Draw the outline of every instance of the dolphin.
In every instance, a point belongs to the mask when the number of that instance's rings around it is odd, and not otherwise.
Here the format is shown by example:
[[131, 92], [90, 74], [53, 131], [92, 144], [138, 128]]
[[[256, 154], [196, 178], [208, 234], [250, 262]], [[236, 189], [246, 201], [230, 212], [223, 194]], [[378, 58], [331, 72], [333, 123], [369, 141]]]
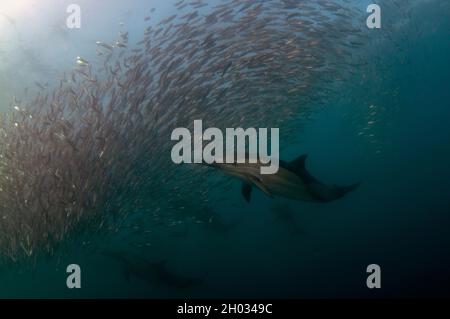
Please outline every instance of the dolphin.
[[166, 260], [162, 260], [154, 262], [148, 260], [140, 256], [129, 253], [117, 251], [108, 251], [103, 254], [121, 264], [122, 272], [126, 280], [129, 281], [132, 276], [145, 281], [151, 284], [162, 284], [169, 287], [180, 289], [190, 288], [202, 284], [201, 279], [179, 275], [173, 272], [168, 269]]
[[311, 202], [325, 203], [337, 200], [358, 187], [360, 182], [347, 186], [326, 185], [318, 180], [309, 173], [305, 166], [307, 153], [290, 162], [285, 162], [280, 160], [278, 173], [272, 174], [260, 174], [260, 168], [263, 164], [258, 161], [257, 163], [224, 163], [219, 163], [205, 164], [208, 166], [214, 167], [228, 174], [243, 180], [241, 192], [247, 203], [251, 200], [252, 187], [255, 186], [267, 195], [273, 198], [277, 196], [295, 200]]

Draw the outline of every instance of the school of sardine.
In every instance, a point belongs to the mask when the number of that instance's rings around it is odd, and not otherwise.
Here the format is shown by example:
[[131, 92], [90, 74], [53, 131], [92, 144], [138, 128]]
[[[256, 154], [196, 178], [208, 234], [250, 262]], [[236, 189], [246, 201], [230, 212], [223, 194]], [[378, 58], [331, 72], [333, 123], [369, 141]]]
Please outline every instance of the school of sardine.
[[[170, 225], [176, 223], [183, 208], [179, 203], [194, 202], [200, 216], [211, 201], [211, 189], [217, 184], [223, 185], [223, 179], [196, 166], [177, 166], [170, 160], [171, 132], [176, 127], [192, 127], [194, 119], [202, 119], [206, 127], [280, 127], [282, 135], [287, 137], [298, 130], [293, 120], [309, 117], [311, 110], [310, 105], [324, 103], [335, 82], [344, 81], [349, 62], [357, 60], [358, 51], [366, 41], [362, 24], [355, 25], [352, 18], [362, 14], [349, 4], [345, 6], [333, 1], [263, 0], [224, 0], [211, 4], [205, 0], [180, 0], [175, 6], [174, 14], [155, 22], [151, 11], [144, 21], [147, 25], [138, 44], [130, 44], [128, 32], [122, 31], [114, 43], [99, 41], [92, 44], [98, 55], [95, 61], [74, 57], [74, 69], [64, 73], [57, 86], [51, 87], [38, 83], [40, 91], [30, 98], [14, 98], [11, 111], [1, 116], [0, 142], [0, 253], [2, 260], [16, 261], [42, 254], [53, 254], [60, 244], [82, 229], [93, 234], [117, 230], [118, 225], [134, 212], [143, 212], [154, 221]], [[208, 222], [202, 215], [199, 222]]]

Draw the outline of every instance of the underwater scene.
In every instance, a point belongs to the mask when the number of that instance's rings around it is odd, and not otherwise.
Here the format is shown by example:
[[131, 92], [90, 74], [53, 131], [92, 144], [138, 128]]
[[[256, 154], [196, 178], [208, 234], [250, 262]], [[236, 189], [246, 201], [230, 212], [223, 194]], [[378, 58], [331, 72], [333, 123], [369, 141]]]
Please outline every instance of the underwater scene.
[[305, 299], [450, 297], [450, 0], [0, 0], [0, 298], [274, 298]]

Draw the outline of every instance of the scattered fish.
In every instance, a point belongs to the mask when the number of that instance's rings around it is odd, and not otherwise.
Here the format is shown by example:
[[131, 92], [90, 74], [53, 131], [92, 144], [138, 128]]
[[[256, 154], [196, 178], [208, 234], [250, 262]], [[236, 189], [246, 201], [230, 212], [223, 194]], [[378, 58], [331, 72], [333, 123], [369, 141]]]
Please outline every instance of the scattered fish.
[[79, 56], [77, 56], [76, 63], [77, 65], [82, 66], [88, 66], [89, 64], [88, 62]]
[[[310, 119], [314, 105], [331, 104], [329, 98], [342, 82], [360, 70], [359, 56], [369, 42], [364, 25], [357, 29], [351, 21], [365, 18], [366, 13], [347, 4], [335, 1], [223, 0], [219, 3], [206, 1], [178, 1], [171, 14], [135, 33], [141, 37], [134, 45], [128, 42], [129, 35], [123, 22], [114, 46], [100, 40], [92, 44], [93, 52], [98, 54], [91, 62], [77, 56], [75, 69], [65, 71], [58, 85], [35, 83], [38, 92], [31, 92], [17, 99], [21, 103], [10, 103], [20, 109], [0, 114], [0, 261], [30, 260], [42, 254], [53, 255], [62, 242], [69, 241], [82, 227], [87, 236], [103, 231], [119, 232], [124, 226], [118, 222], [138, 213], [144, 215], [147, 223], [139, 223], [136, 231], [143, 233], [153, 226], [195, 222], [213, 229], [227, 231], [234, 228], [211, 209], [211, 203], [226, 200], [225, 185], [231, 185], [232, 181], [212, 173], [204, 166], [176, 167], [166, 155], [170, 154], [171, 144], [167, 138], [175, 127], [187, 127], [197, 118], [216, 127], [281, 127], [285, 146], [294, 140], [300, 127], [296, 119]], [[324, 185], [310, 175], [299, 160], [285, 165], [279, 174], [266, 179], [252, 173], [252, 167], [220, 168], [245, 180], [243, 194], [249, 201], [253, 185], [270, 195], [324, 202], [339, 198], [357, 186], [337, 187]], [[158, 266], [142, 261], [135, 273], [144, 276], [144, 267], [153, 269], [167, 282], [183, 282], [172, 277], [163, 262]], [[196, 207], [189, 216], [187, 206], [184, 201]], [[135, 263], [126, 259], [124, 265]]]
[[112, 46], [101, 41], [97, 41], [96, 43], [97, 45], [107, 49], [109, 50], [113, 50], [113, 46]]

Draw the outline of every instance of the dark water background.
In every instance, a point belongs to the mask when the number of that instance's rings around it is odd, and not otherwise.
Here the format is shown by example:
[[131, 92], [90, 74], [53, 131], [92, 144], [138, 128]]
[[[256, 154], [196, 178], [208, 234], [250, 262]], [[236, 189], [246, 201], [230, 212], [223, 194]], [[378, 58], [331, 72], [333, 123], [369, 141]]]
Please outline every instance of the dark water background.
[[[339, 201], [326, 204], [313, 204], [268, 198], [256, 190], [250, 205], [241, 198], [239, 181], [235, 181], [230, 189], [216, 189], [229, 199], [213, 208], [228, 220], [237, 221], [237, 226], [228, 232], [215, 232], [192, 226], [186, 237], [176, 238], [163, 233], [147, 246], [134, 245], [133, 241], [139, 242], [140, 235], [123, 233], [92, 239], [96, 248], [91, 250], [76, 242], [61, 249], [63, 256], [39, 260], [35, 266], [12, 265], [3, 267], [0, 273], [0, 297], [302, 297], [369, 297], [450, 296], [450, 164], [450, 32], [449, 5], [436, 6], [437, 0], [422, 3], [422, 8], [402, 31], [402, 35], [385, 44], [378, 54], [368, 54], [368, 63], [374, 63], [378, 67], [354, 74], [354, 80], [347, 82], [331, 105], [318, 105], [312, 119], [307, 121], [299, 130], [298, 143], [283, 146], [282, 158], [288, 160], [304, 153], [309, 153], [307, 165], [311, 172], [326, 182], [344, 184], [362, 180], [360, 188]], [[135, 252], [151, 260], [167, 259], [168, 266], [172, 271], [185, 275], [202, 278], [203, 284], [189, 289], [176, 289], [135, 279], [126, 280], [119, 265], [103, 255], [102, 251], [111, 249]], [[382, 271], [382, 289], [373, 291], [366, 288], [366, 266], [373, 263], [380, 264]], [[71, 263], [80, 264], [82, 271], [82, 289], [67, 290], [65, 267]], [[293, 231], [292, 222], [282, 222], [273, 212], [282, 210], [295, 211], [294, 220], [297, 228]], [[191, 204], [195, 205], [197, 199], [191, 198]], [[50, 45], [49, 39], [41, 45]], [[422, 33], [415, 33], [417, 27]]]

